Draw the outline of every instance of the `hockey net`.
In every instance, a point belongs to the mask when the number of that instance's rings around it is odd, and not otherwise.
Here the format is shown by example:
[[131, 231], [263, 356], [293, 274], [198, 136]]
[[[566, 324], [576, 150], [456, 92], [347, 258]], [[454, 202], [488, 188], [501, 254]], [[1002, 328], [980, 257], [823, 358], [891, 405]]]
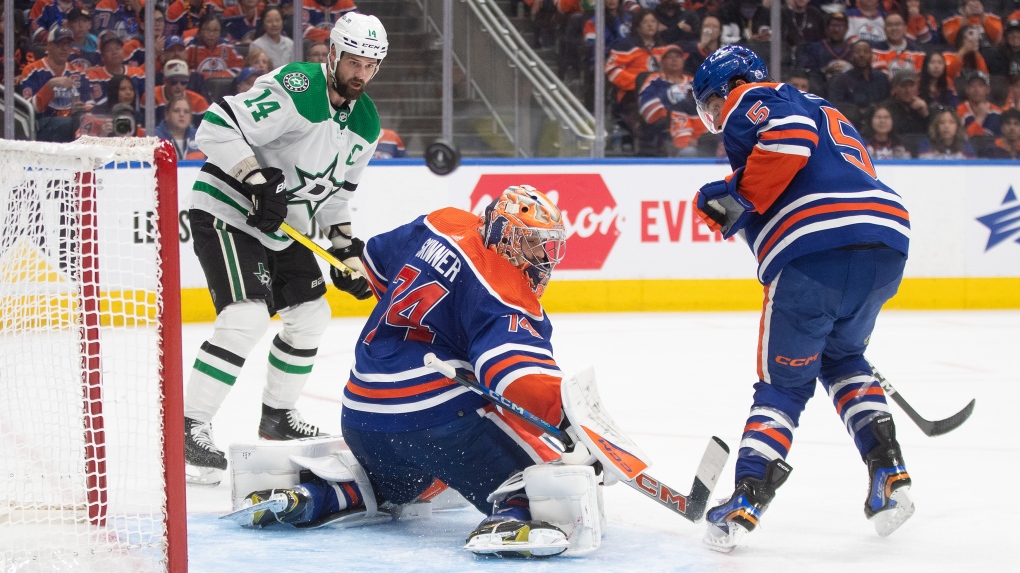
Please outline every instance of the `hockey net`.
[[9, 573], [27, 571], [185, 571], [186, 561], [184, 499], [176, 160], [173, 148], [157, 139], [85, 138], [69, 145], [0, 140], [0, 572]]

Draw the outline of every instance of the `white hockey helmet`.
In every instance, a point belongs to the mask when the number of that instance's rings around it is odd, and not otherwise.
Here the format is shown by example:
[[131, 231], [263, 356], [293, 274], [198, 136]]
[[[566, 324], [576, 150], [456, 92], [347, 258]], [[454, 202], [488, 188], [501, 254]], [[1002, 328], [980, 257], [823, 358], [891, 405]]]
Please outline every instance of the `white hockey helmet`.
[[347, 52], [358, 56], [374, 58], [380, 61], [385, 57], [388, 49], [388, 42], [385, 28], [376, 16], [364, 14], [349, 12], [338, 19], [330, 33], [330, 44], [336, 48], [338, 60], [341, 52]]

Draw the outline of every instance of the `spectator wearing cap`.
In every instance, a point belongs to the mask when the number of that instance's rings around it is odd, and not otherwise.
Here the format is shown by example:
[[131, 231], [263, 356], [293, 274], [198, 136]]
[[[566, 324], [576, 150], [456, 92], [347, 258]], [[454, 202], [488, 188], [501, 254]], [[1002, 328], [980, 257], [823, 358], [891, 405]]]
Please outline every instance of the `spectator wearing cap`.
[[356, 6], [353, 0], [303, 0], [302, 4], [304, 28], [303, 32], [304, 38], [313, 42], [328, 42], [329, 35], [336, 21], [346, 13], [356, 10]]
[[945, 56], [940, 52], [934, 51], [927, 54], [922, 64], [919, 87], [919, 96], [927, 102], [930, 108], [937, 105], [949, 107], [955, 109], [959, 102], [954, 84], [947, 75], [947, 64]]
[[944, 20], [942, 24], [942, 32], [949, 44], [953, 46], [958, 45], [958, 35], [969, 28], [977, 30], [980, 47], [986, 47], [996, 44], [1001, 40], [1003, 33], [1003, 27], [1001, 18], [994, 14], [986, 14], [982, 0], [959, 0], [959, 13]]
[[977, 157], [976, 152], [967, 137], [959, 118], [954, 110], [946, 108], [939, 108], [934, 111], [928, 129], [926, 138], [922, 139], [918, 147], [918, 157], [924, 159], [972, 159]]
[[829, 84], [829, 100], [855, 125], [859, 125], [867, 109], [888, 97], [890, 92], [890, 83], [886, 74], [872, 67], [872, 49], [870, 43], [864, 40], [859, 40], [853, 44], [851, 56], [852, 69], [832, 78]]
[[686, 55], [678, 46], [671, 46], [661, 58], [661, 71], [639, 75], [639, 109], [643, 123], [640, 132], [637, 154], [645, 157], [684, 155], [693, 157], [696, 153], [696, 142], [705, 129], [698, 116], [694, 99], [691, 94], [693, 78], [683, 72]]
[[203, 18], [198, 31], [192, 44], [186, 48], [186, 61], [192, 69], [201, 74], [205, 79], [216, 78], [233, 78], [244, 65], [243, 59], [235, 50], [232, 43], [223, 39], [221, 35], [222, 27], [219, 17], [212, 13], [208, 13]]
[[144, 68], [129, 66], [124, 65], [124, 42], [116, 34], [108, 32], [101, 41], [100, 50], [102, 65], [92, 67], [86, 74], [92, 88], [92, 98], [98, 105], [106, 102], [108, 95], [107, 84], [114, 75], [125, 75], [133, 80], [137, 93], [143, 93], [145, 82]]
[[235, 79], [232, 91], [234, 95], [240, 94], [249, 91], [253, 86], [256, 80], [266, 73], [262, 72], [252, 67], [243, 67], [240, 71]]
[[792, 47], [823, 40], [825, 36], [825, 14], [818, 8], [810, 4], [808, 0], [787, 0], [781, 12], [781, 28], [784, 42]]
[[993, 48], [987, 53], [986, 62], [990, 75], [1000, 75], [1004, 76], [1015, 75], [1020, 75], [1020, 20], [1008, 20], [1004, 32], [1004, 38], [1001, 44]]
[[252, 42], [251, 47], [263, 50], [277, 67], [287, 65], [293, 61], [293, 40], [282, 34], [283, 28], [283, 18], [281, 10], [277, 7], [267, 7], [262, 14], [263, 33]]
[[156, 123], [160, 123], [165, 118], [166, 108], [166, 102], [177, 96], [186, 97], [191, 105], [192, 115], [192, 122], [197, 128], [209, 106], [207, 100], [200, 94], [187, 89], [188, 82], [191, 74], [186, 62], [179, 60], [169, 60], [164, 67], [164, 79], [163, 84], [155, 87], [154, 96], [156, 107], [155, 111]]
[[848, 27], [845, 38], [852, 43], [858, 40], [865, 40], [873, 44], [884, 41], [886, 37], [884, 24], [885, 12], [879, 5], [879, 0], [857, 0], [856, 6], [847, 10]]
[[186, 60], [186, 46], [184, 41], [180, 36], [172, 35], [165, 38], [163, 44], [163, 49], [159, 57], [156, 62], [157, 73], [161, 73], [166, 62], [173, 60]]
[[32, 42], [37, 43], [47, 43], [49, 33], [54, 26], [60, 26], [72, 9], [81, 5], [75, 0], [35, 0], [28, 14]]
[[68, 12], [66, 19], [67, 27], [73, 33], [73, 51], [68, 61], [85, 71], [92, 66], [100, 64], [100, 55], [98, 49], [98, 38], [91, 33], [92, 17], [91, 11], [86, 8], [76, 6]]
[[[157, 5], [154, 9], [153, 22], [154, 51], [157, 71], [159, 71], [160, 65], [160, 57], [165, 44], [165, 31], [166, 27], [165, 16], [165, 10]], [[145, 54], [144, 37], [133, 38], [125, 42], [124, 49], [123, 47], [125, 63], [129, 65], [143, 67], [145, 64]], [[139, 22], [144, 32], [145, 21], [143, 17]]]
[[906, 0], [906, 38], [923, 45], [934, 44], [938, 44], [941, 39], [938, 23], [934, 16], [922, 10], [921, 0]]
[[827, 86], [829, 79], [852, 68], [850, 62], [851, 44], [845, 39], [847, 28], [847, 16], [839, 11], [827, 15], [825, 22], [825, 39], [820, 41], [806, 44], [798, 51], [799, 64], [807, 71], [811, 79], [812, 92], [824, 96], [828, 93]]
[[1001, 137], [995, 139], [994, 143], [983, 150], [982, 156], [995, 159], [1011, 159], [1015, 160], [1020, 159], [1020, 110], [1014, 109], [1007, 109], [1001, 113], [1000, 117], [1001, 129]]
[[196, 128], [192, 123], [192, 113], [190, 101], [184, 96], [174, 96], [167, 104], [167, 111], [165, 119], [155, 127], [155, 136], [161, 139], [169, 141], [173, 144], [178, 160], [203, 160], [205, 156], [198, 147], [195, 141]]
[[236, 5], [225, 7], [222, 17], [222, 23], [224, 34], [227, 40], [235, 44], [246, 45], [251, 43], [255, 38], [256, 32], [260, 26], [260, 0], [237, 0]]
[[21, 81], [21, 95], [35, 106], [37, 121], [36, 139], [42, 141], [70, 142], [73, 138], [82, 114], [92, 106], [89, 83], [83, 71], [68, 64], [68, 59], [73, 49], [73, 33], [65, 28], [56, 27], [49, 33], [45, 57], [25, 67]]
[[1000, 118], [1001, 108], [989, 102], [990, 88], [990, 80], [988, 74], [980, 71], [975, 71], [970, 74], [966, 81], [965, 100], [957, 107], [957, 114], [961, 119], [967, 134], [971, 138], [979, 136], [996, 136], [1000, 134]]
[[142, 10], [144, 6], [144, 0], [99, 0], [94, 7], [93, 25], [92, 29], [102, 39], [106, 32], [112, 31], [125, 42], [137, 38], [141, 38], [143, 30], [140, 20], [144, 17]]
[[873, 51], [875, 59], [874, 68], [883, 70], [891, 76], [897, 69], [909, 67], [916, 72], [920, 71], [925, 55], [923, 49], [917, 44], [907, 39], [904, 17], [898, 13], [890, 13], [885, 20], [885, 30], [886, 40], [873, 44]]
[[894, 72], [891, 80], [890, 97], [883, 102], [888, 109], [892, 116], [896, 133], [900, 135], [921, 135], [925, 133], [928, 126], [929, 110], [927, 102], [919, 96], [919, 84], [917, 75], [912, 68], [903, 68]]

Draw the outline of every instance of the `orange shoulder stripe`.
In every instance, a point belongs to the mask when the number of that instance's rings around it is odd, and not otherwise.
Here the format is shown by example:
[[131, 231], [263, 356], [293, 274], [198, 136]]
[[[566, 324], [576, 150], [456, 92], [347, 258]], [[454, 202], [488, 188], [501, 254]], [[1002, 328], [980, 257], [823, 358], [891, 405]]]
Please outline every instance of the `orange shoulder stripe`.
[[759, 87], [769, 87], [774, 88], [780, 85], [779, 83], [762, 82], [760, 83], [750, 83], [739, 86], [732, 90], [725, 100], [722, 111], [723, 123], [724, 125], [729, 115], [739, 102], [747, 91]]

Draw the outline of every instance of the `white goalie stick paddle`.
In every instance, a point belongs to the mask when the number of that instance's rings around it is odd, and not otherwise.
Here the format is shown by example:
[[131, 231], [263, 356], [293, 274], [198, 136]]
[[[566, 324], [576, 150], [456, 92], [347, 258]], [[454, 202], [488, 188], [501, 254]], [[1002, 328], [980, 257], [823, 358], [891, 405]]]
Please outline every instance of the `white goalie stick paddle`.
[[[600, 443], [594, 447], [587, 445], [590, 451], [602, 453], [595, 455], [605, 461], [603, 465], [612, 465], [617, 476], [630, 487], [690, 521], [696, 523], [702, 519], [708, 502], [728, 458], [729, 448], [720, 438], [713, 436], [698, 467], [690, 493], [682, 494], [643, 471], [634, 469], [638, 464], [630, 465], [626, 463], [628, 459], [644, 464], [636, 457], [615, 445], [592, 428], [582, 425], [582, 430], [592, 442]], [[455, 368], [437, 358], [432, 352], [423, 357], [425, 365], [472, 390], [493, 404], [509, 412], [568, 447], [573, 447], [574, 441], [568, 433], [546, 422], [510, 400], [462, 374], [458, 373]], [[609, 459], [615, 453], [624, 464], [629, 465], [629, 472]]]
[[883, 375], [869, 362], [873, 374], [885, 392], [908, 416], [921, 430], [925, 435], [932, 437], [944, 434], [955, 429], [964, 423], [972, 415], [977, 400], [972, 399], [962, 410], [951, 416], [942, 420], [930, 421], [920, 416]]

